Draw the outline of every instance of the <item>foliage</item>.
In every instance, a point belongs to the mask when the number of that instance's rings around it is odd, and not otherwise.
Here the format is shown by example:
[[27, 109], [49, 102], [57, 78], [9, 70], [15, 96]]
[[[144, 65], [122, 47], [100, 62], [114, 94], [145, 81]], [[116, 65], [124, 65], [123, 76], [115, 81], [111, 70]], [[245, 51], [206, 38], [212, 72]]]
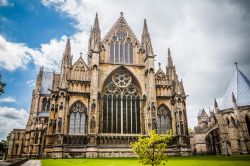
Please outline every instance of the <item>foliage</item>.
[[5, 83], [1, 81], [1, 73], [0, 76], [0, 94], [1, 96], [4, 92], [4, 87], [7, 85]]
[[137, 141], [133, 143], [132, 144], [133, 151], [137, 154], [141, 164], [146, 165], [150, 165], [155, 166], [153, 165], [158, 165], [162, 162], [165, 161], [167, 156], [166, 151], [167, 145], [169, 141], [173, 138], [171, 129], [168, 133], [160, 135], [159, 135], [154, 131], [156, 130], [152, 130], [149, 136], [150, 137], [144, 137], [140, 135], [138, 141]]
[[10, 132], [6, 138], [6, 140], [1, 140], [0, 145], [0, 152], [6, 153], [7, 152], [10, 138], [10, 135], [11, 137]]

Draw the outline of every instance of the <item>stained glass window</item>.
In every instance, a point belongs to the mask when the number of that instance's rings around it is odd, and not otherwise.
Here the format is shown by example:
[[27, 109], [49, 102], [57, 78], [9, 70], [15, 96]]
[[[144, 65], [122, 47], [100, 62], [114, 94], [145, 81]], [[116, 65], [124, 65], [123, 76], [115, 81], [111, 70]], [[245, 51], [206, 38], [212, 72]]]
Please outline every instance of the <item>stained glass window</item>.
[[105, 86], [104, 90], [103, 103], [103, 127], [102, 132], [105, 133], [128, 133], [128, 134], [132, 133], [137, 134], [135, 133], [140, 133], [140, 100], [139, 91], [137, 87], [132, 83], [132, 77], [127, 73], [123, 71], [120, 71], [115, 73], [109, 83]]
[[168, 106], [162, 105], [158, 108], [157, 117], [157, 133], [159, 134], [163, 134], [165, 133], [172, 128], [171, 119], [171, 115], [170, 110], [166, 107]]
[[113, 63], [122, 63], [120, 64], [128, 63], [132, 64], [133, 62], [133, 46], [131, 42], [131, 39], [128, 37], [127, 32], [121, 31], [119, 31], [113, 36], [112, 41], [110, 44], [110, 62]]
[[70, 110], [69, 125], [69, 134], [86, 134], [86, 107], [82, 104], [80, 102], [76, 102], [71, 108]]

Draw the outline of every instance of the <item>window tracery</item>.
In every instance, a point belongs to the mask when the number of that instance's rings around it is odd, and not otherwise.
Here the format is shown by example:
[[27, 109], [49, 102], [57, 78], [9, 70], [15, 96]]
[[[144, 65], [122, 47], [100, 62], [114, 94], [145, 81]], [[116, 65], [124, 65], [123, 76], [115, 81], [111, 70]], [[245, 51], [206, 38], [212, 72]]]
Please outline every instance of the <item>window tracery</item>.
[[103, 96], [103, 133], [140, 133], [140, 98], [139, 91], [135, 84], [132, 81], [131, 75], [124, 71], [120, 71], [115, 73], [112, 77], [110, 82], [106, 86], [104, 89]]
[[117, 31], [115, 35], [114, 35], [110, 44], [110, 62], [117, 63], [127, 64], [128, 63], [132, 64], [133, 62], [133, 45], [131, 40], [127, 32], [123, 31], [124, 30], [121, 30]]
[[160, 134], [166, 133], [166, 132], [172, 128], [171, 116], [170, 112], [166, 106], [164, 105], [160, 105], [158, 109], [157, 116], [157, 133]]
[[86, 107], [82, 104], [79, 102], [78, 102], [74, 104], [70, 111], [69, 124], [69, 134], [85, 134], [86, 132]]

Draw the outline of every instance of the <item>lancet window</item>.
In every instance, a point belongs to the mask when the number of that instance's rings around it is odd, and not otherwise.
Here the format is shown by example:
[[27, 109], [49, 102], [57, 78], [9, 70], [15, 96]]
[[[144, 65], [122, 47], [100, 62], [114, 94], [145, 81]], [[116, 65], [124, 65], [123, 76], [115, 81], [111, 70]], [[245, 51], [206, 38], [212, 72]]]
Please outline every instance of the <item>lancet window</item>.
[[110, 45], [110, 62], [115, 63], [128, 64], [132, 64], [133, 62], [133, 46], [132, 42], [127, 33], [128, 32], [122, 31], [118, 31], [113, 37], [111, 42]]
[[86, 134], [86, 106], [79, 102], [76, 102], [72, 107], [70, 110], [69, 125], [69, 134]]
[[168, 106], [162, 105], [160, 105], [157, 112], [157, 133], [159, 134], [163, 134], [167, 132], [168, 130], [172, 129], [171, 115], [170, 110], [166, 107]]

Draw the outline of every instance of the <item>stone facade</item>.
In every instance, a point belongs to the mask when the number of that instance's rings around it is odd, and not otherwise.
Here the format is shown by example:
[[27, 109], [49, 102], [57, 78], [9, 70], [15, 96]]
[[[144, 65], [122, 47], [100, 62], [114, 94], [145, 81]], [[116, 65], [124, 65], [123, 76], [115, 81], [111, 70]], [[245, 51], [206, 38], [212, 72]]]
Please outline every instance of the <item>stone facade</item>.
[[198, 116], [198, 125], [194, 129], [194, 133], [191, 138], [192, 148], [195, 153], [202, 154], [220, 154], [227, 155], [250, 154], [250, 82], [248, 78], [241, 72], [237, 65], [236, 66], [235, 72], [227, 91], [218, 105], [216, 98], [214, 102], [214, 111], [210, 111], [209, 116], [204, 109], [200, 110]]
[[[186, 110], [186, 97], [182, 81], [179, 81], [172, 59], [170, 50], [168, 50], [168, 63], [165, 73], [160, 67], [157, 72], [154, 65], [155, 57], [148, 30], [146, 20], [144, 21], [144, 25], [141, 42], [138, 40], [129, 26], [121, 13], [120, 17], [105, 37], [101, 39], [98, 17], [96, 16], [89, 40], [88, 57], [86, 64], [81, 55], [73, 65], [72, 61], [70, 41], [68, 39], [63, 56], [60, 73], [48, 72], [41, 68], [37, 78], [36, 86], [33, 92], [29, 119], [25, 130], [12, 130], [12, 137], [8, 153], [9, 157], [22, 156], [38, 156], [56, 158], [85, 157], [130, 157], [135, 155], [131, 149], [130, 143], [137, 140], [139, 134], [147, 136], [150, 130], [156, 130], [160, 134], [164, 133], [171, 128], [174, 134], [174, 138], [167, 152], [174, 155], [188, 155], [190, 151]], [[22, 137], [16, 137], [17, 133], [22, 133]], [[15, 150], [18, 143], [19, 151]]]

